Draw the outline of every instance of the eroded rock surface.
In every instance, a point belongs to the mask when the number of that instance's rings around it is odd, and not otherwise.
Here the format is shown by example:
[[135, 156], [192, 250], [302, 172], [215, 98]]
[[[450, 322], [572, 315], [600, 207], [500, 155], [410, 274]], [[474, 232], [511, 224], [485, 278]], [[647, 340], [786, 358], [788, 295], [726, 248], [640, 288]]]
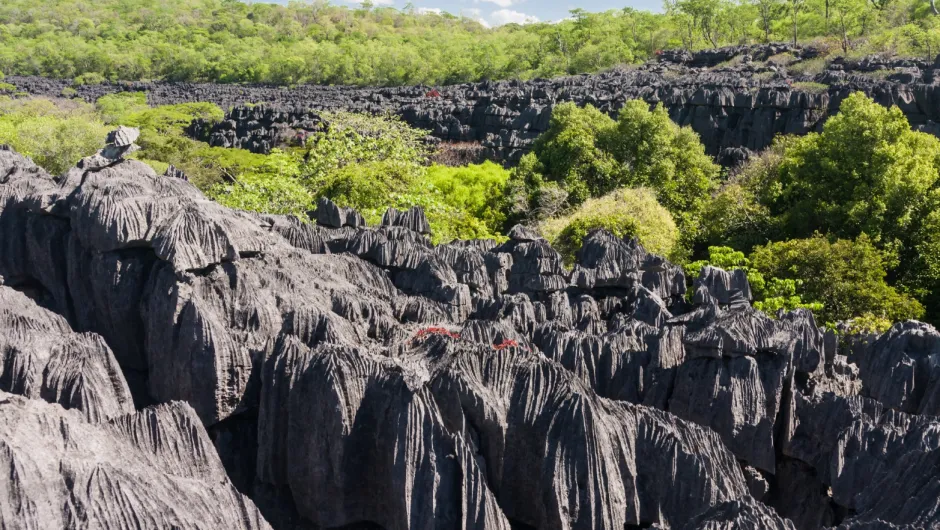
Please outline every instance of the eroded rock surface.
[[735, 165], [770, 144], [776, 134], [802, 134], [819, 130], [827, 117], [836, 114], [844, 98], [861, 90], [885, 106], [898, 105], [916, 129], [940, 136], [940, 65], [925, 61], [872, 57], [849, 61], [836, 59], [816, 73], [798, 74], [800, 63], [818, 57], [816, 49], [784, 44], [737, 46], [695, 52], [668, 50], [649, 64], [595, 74], [549, 79], [472, 83], [435, 88], [433, 98], [429, 86], [368, 88], [301, 85], [294, 88], [263, 86], [155, 82], [113, 83], [71, 86], [73, 82], [31, 77], [8, 76], [5, 81], [30, 94], [59, 97], [67, 86], [89, 102], [111, 92], [145, 91], [151, 104], [209, 101], [231, 110], [219, 124], [196, 121], [189, 129], [191, 135], [215, 145], [267, 152], [278, 145], [303, 143], [308, 135], [328, 126], [322, 112], [340, 110], [378, 114], [392, 112], [414, 126], [427, 130], [437, 141], [481, 144], [483, 157], [513, 163], [530, 149], [538, 135], [547, 130], [555, 104], [571, 101], [583, 106], [589, 104], [615, 116], [628, 100], [641, 99], [653, 105], [662, 103], [676, 123], [693, 127], [701, 136], [707, 152], [726, 165]]
[[103, 423], [94, 423], [60, 407], [0, 391], [0, 464], [5, 471], [0, 476], [0, 527], [15, 529], [96, 528], [105, 529], [225, 528], [249, 530], [270, 528], [252, 502], [232, 486], [198, 418], [188, 404], [172, 403], [115, 417]]
[[[922, 323], [901, 323], [884, 336], [856, 342], [838, 340], [805, 310], [770, 317], [752, 308], [746, 276], [707, 267], [691, 282], [681, 268], [605, 231], [590, 232], [573, 270], [535, 231], [515, 226], [506, 242], [464, 241], [432, 246], [423, 211], [389, 212], [381, 226], [366, 227], [359, 214], [322, 199], [308, 219], [233, 211], [212, 203], [184, 179], [156, 173], [137, 161], [117, 159], [104, 166], [78, 165], [61, 177], [52, 178], [15, 153], [0, 150], [0, 246], [1, 310], [26, 316], [3, 325], [47, 332], [18, 339], [18, 348], [42, 359], [55, 355], [43, 342], [57, 336], [88, 338], [96, 356], [110, 352], [137, 396], [166, 404], [194, 426], [186, 451], [209, 452], [205, 428], [220, 459], [191, 465], [226, 468], [237, 489], [250, 496], [277, 528], [632, 528], [811, 528], [883, 524], [936, 526], [940, 427], [931, 410], [935, 330]], [[228, 481], [222, 506], [240, 506]]]

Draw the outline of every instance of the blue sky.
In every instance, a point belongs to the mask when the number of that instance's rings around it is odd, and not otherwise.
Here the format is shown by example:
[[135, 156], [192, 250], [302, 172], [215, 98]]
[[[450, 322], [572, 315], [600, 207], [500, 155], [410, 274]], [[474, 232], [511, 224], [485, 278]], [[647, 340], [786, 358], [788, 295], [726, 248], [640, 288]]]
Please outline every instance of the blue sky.
[[[528, 21], [556, 21], [567, 17], [571, 9], [580, 8], [593, 12], [630, 7], [654, 11], [662, 11], [662, 0], [582, 0], [578, 1], [566, 0], [410, 0], [416, 8], [434, 11], [441, 10], [478, 19], [488, 25], [495, 26], [511, 22], [524, 23]], [[391, 6], [401, 9], [407, 4], [408, 0], [372, 0], [374, 5]], [[334, 4], [356, 5], [363, 0], [333, 0]], [[287, 0], [266, 0], [285, 4]]]

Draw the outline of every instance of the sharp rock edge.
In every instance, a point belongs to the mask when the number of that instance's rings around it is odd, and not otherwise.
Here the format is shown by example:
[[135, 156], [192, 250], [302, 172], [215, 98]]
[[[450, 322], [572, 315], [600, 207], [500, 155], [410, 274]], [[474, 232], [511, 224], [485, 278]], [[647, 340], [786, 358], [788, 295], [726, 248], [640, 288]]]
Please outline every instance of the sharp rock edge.
[[251, 501], [233, 487], [198, 418], [188, 405], [177, 402], [114, 417], [105, 422], [93, 423], [72, 412], [44, 402], [0, 392], [0, 458], [4, 471], [0, 478], [0, 527], [14, 529], [92, 528], [101, 529], [229, 528], [234, 529], [270, 529]]
[[[137, 161], [121, 160], [102, 168], [78, 167], [55, 179], [12, 151], [0, 150], [0, 275], [21, 307], [30, 298], [59, 316], [29, 305], [19, 311], [38, 316], [57, 334], [96, 333], [94, 355], [113, 354], [138, 405], [186, 401], [194, 435], [208, 448], [204, 425], [238, 489], [250, 494], [278, 528], [335, 527], [368, 523], [385, 528], [625, 528], [655, 525], [666, 528], [935, 526], [940, 523], [937, 506], [940, 426], [934, 416], [935, 329], [920, 323], [901, 323], [883, 336], [840, 341], [803, 310], [770, 318], [750, 307], [751, 290], [741, 274], [703, 268], [687, 297], [684, 271], [637, 244], [598, 230], [588, 235], [574, 269], [567, 270], [556, 250], [530, 229], [514, 227], [507, 242], [465, 241], [433, 246], [423, 211], [390, 212], [382, 226], [366, 227], [357, 213], [323, 199], [307, 220], [234, 211], [207, 200], [184, 179], [158, 175]], [[46, 494], [23, 487], [15, 495], [18, 505]]]

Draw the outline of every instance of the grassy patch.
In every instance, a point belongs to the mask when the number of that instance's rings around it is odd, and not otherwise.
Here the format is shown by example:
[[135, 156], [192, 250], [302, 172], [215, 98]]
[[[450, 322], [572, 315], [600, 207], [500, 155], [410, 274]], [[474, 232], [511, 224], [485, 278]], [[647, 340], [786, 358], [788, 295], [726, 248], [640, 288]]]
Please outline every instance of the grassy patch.
[[820, 74], [826, 69], [827, 61], [825, 57], [817, 57], [817, 58], [795, 62], [788, 67], [789, 72], [796, 75], [813, 76]]
[[800, 91], [813, 94], [820, 94], [828, 92], [829, 85], [821, 83], [811, 82], [796, 82], [792, 84], [793, 88]]

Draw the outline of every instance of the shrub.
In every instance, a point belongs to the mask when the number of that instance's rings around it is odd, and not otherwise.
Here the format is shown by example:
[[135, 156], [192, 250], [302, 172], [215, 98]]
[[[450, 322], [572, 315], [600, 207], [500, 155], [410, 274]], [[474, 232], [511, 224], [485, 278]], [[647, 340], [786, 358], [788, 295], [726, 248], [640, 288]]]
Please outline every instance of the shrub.
[[548, 131], [537, 140], [532, 154], [524, 157], [520, 166], [513, 171], [511, 187], [514, 211], [535, 219], [544, 218], [545, 197], [560, 196], [548, 185], [553, 184], [564, 191], [569, 205], [577, 206], [590, 197], [598, 197], [624, 187], [646, 187], [654, 191], [659, 202], [671, 212], [687, 241], [691, 241], [698, 231], [698, 220], [710, 194], [716, 186], [719, 168], [705, 153], [698, 136], [690, 129], [676, 126], [660, 104], [651, 112], [648, 105], [641, 101], [628, 101], [615, 121], [589, 105], [583, 109], [569, 103], [555, 107]]
[[74, 84], [79, 85], [87, 85], [100, 84], [106, 81], [105, 77], [99, 73], [95, 72], [90, 72], [78, 76], [73, 80]]
[[28, 156], [37, 164], [54, 174], [60, 174], [77, 163], [80, 159], [93, 153], [103, 146], [108, 129], [96, 116], [91, 106], [80, 102], [68, 100], [53, 101], [41, 98], [11, 100], [0, 102], [0, 144], [8, 144], [23, 155]]
[[534, 147], [534, 152], [540, 164], [538, 172], [565, 187], [571, 205], [577, 205], [592, 196], [598, 196], [617, 188], [614, 184], [622, 180], [622, 168], [600, 145], [605, 137], [609, 135], [616, 125], [612, 119], [590, 105], [580, 108], [573, 103], [563, 103], [553, 109], [549, 129], [538, 138]]
[[98, 99], [95, 104], [98, 111], [104, 121], [110, 124], [120, 124], [124, 117], [134, 113], [144, 111], [149, 108], [147, 103], [146, 94], [143, 92], [118, 92], [118, 93], [106, 95]]
[[657, 202], [654, 192], [648, 189], [621, 189], [599, 198], [587, 200], [578, 208], [568, 215], [548, 220], [540, 224], [540, 231], [562, 255], [567, 263], [572, 264], [582, 244], [582, 239], [592, 230], [602, 228], [607, 230], [618, 237], [637, 237], [646, 249], [653, 253], [665, 256], [673, 256], [679, 236], [678, 229], [669, 212]]
[[445, 202], [453, 207], [463, 210], [484, 222], [491, 232], [498, 233], [505, 231], [507, 205], [506, 190], [510, 172], [494, 162], [486, 162], [482, 164], [455, 168], [440, 166], [430, 166], [427, 177], [433, 187], [441, 193]]
[[821, 301], [825, 305], [820, 314], [822, 322], [833, 322], [847, 320], [867, 314], [893, 321], [920, 318], [924, 312], [923, 306], [917, 301], [886, 284], [885, 255], [875, 247], [867, 236], [863, 235], [853, 241], [841, 239], [831, 242], [820, 234], [810, 238], [771, 243], [756, 249], [750, 256], [751, 266], [766, 277], [801, 281], [800, 291], [809, 299]]
[[752, 192], [743, 183], [733, 180], [724, 185], [707, 203], [703, 209], [701, 225], [703, 229], [701, 240], [703, 244], [710, 246], [729, 246], [747, 251], [771, 239], [774, 229], [773, 221], [766, 206], [760, 204]]
[[[775, 277], [767, 277], [759, 270], [753, 266], [751, 260], [745, 257], [744, 253], [729, 247], [713, 246], [708, 248], [708, 259], [696, 261], [685, 265], [686, 276], [690, 278], [697, 278], [702, 267], [709, 265], [729, 271], [739, 269], [745, 271], [754, 297], [754, 307], [773, 317], [781, 310], [788, 311], [796, 309], [809, 309], [819, 313], [825, 306], [820, 302], [814, 301], [805, 301], [801, 289], [803, 282], [797, 279], [783, 279]], [[690, 297], [695, 293], [691, 290], [687, 293]]]
[[306, 212], [312, 208], [316, 199], [301, 182], [298, 177], [298, 167], [295, 161], [286, 156], [278, 150], [274, 150], [260, 166], [239, 175], [236, 182], [219, 183], [208, 189], [207, 195], [224, 205], [232, 208], [276, 214], [293, 214], [306, 219]]
[[620, 185], [647, 186], [655, 190], [659, 202], [673, 214], [677, 223], [690, 237], [697, 232], [699, 216], [710, 194], [716, 187], [720, 169], [706, 153], [697, 134], [688, 127], [679, 127], [669, 117], [664, 107], [660, 103], [652, 112], [644, 101], [635, 100], [628, 102], [619, 115], [616, 130], [610, 132], [605, 141], [606, 149], [626, 168], [627, 180]]
[[427, 133], [409, 126], [394, 116], [369, 116], [344, 112], [323, 115], [330, 125], [326, 131], [313, 134], [308, 140], [304, 157], [303, 177], [311, 186], [317, 187], [329, 179], [331, 172], [340, 170], [349, 165], [382, 162], [394, 168], [396, 175], [415, 178], [423, 174], [425, 166], [430, 154], [430, 149], [424, 141]]

